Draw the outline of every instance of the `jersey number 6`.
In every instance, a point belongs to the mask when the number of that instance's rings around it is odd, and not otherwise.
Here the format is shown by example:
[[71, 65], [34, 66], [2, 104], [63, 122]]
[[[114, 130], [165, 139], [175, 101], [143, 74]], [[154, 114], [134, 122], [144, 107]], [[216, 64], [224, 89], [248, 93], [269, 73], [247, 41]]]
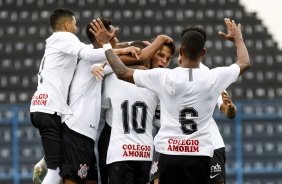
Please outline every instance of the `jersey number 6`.
[[[184, 107], [180, 112], [179, 116], [179, 120], [181, 125], [181, 129], [183, 133], [184, 134], [188, 135], [193, 133], [197, 131], [198, 130], [197, 125], [197, 123], [191, 118], [196, 117], [198, 117], [198, 112], [193, 108], [188, 107]], [[190, 114], [191, 119], [189, 119], [188, 120], [187, 115]]]

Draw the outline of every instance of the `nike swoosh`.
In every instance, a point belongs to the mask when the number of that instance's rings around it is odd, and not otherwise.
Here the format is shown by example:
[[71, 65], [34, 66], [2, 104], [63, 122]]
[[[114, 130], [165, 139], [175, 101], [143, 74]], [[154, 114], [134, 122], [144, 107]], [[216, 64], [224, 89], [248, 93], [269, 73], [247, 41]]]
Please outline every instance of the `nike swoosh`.
[[217, 174], [212, 176], [211, 174], [210, 177], [211, 179], [215, 177], [221, 173], [219, 173]]

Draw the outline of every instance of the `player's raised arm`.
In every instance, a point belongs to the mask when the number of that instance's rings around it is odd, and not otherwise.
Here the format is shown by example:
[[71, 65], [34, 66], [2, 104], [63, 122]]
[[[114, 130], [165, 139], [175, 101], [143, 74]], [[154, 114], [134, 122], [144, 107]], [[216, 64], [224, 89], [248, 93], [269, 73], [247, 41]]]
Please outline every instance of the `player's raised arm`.
[[223, 102], [220, 107], [220, 110], [224, 113], [226, 117], [230, 119], [234, 119], [236, 117], [237, 109], [235, 105], [233, 103], [230, 97], [226, 92], [222, 92], [221, 95], [222, 100]]
[[110, 65], [116, 74], [116, 76], [120, 79], [124, 80], [128, 82], [134, 83], [133, 76], [133, 74], [134, 70], [132, 69], [127, 68], [123, 63], [118, 57], [113, 50], [109, 41], [112, 37], [112, 36], [105, 28], [101, 20], [98, 18], [99, 19], [94, 19], [92, 23], [90, 24], [92, 28], [91, 30], [90, 28], [91, 33], [95, 35], [96, 39], [103, 47], [105, 49], [105, 53], [108, 61]]
[[228, 31], [228, 33], [226, 34], [220, 31], [218, 34], [224, 37], [229, 40], [234, 42], [236, 47], [237, 53], [237, 60], [236, 64], [239, 65], [240, 69], [240, 75], [242, 74], [250, 68], [250, 60], [248, 52], [244, 42], [241, 30], [241, 26], [240, 22], [237, 26], [234, 20], [230, 21], [230, 19], [226, 18], [225, 19], [225, 23], [227, 27]]
[[150, 63], [151, 65], [151, 60], [153, 57], [164, 44], [167, 43], [173, 42], [173, 39], [166, 35], [158, 35], [156, 39], [153, 42], [143, 49], [142, 48], [141, 54], [140, 54], [138, 59], [132, 57], [127, 55], [123, 55], [119, 56], [119, 57], [125, 65], [129, 66], [130, 65], [143, 65], [148, 68], [151, 68]]
[[131, 58], [133, 57], [137, 59], [139, 59], [140, 49], [140, 48], [132, 46], [129, 46], [129, 47], [117, 49], [114, 49], [115, 53], [118, 55], [125, 55], [129, 54], [133, 56]]

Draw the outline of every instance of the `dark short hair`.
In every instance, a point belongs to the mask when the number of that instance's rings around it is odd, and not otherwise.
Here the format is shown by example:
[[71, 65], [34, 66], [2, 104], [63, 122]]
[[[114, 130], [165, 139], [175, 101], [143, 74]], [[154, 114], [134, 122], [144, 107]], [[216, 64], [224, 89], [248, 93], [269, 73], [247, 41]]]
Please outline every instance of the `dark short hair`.
[[[165, 42], [164, 45], [165, 46], [169, 48], [171, 51], [173, 56], [174, 52], [175, 54], [176, 47], [174, 42]], [[157, 38], [152, 38], [151, 41], [152, 42]]]
[[61, 20], [64, 19], [69, 19], [71, 20], [74, 15], [73, 11], [67, 8], [57, 8], [55, 9], [54, 9], [51, 13], [49, 17], [49, 23], [51, 27], [53, 30], [57, 28], [55, 27], [58, 26]]
[[138, 40], [133, 42], [128, 46], [134, 46], [140, 48], [141, 50], [145, 48], [146, 47], [148, 46], [143, 42], [144, 41]]
[[175, 52], [176, 47], [174, 42], [166, 42], [165, 41], [164, 46], [166, 46], [171, 50], [172, 54], [172, 56]]
[[[86, 33], [88, 40], [92, 43], [96, 41], [96, 39], [94, 35], [88, 30], [91, 29], [92, 29], [90, 23], [86, 25], [85, 33]], [[107, 31], [110, 31], [111, 29], [110, 25], [112, 25], [112, 20], [107, 18], [100, 18], [100, 19], [102, 22]]]
[[206, 42], [206, 31], [203, 29], [199, 27], [186, 27], [188, 28], [184, 28], [181, 34], [181, 39], [184, 35], [184, 34], [188, 32], [189, 31], [196, 31], [203, 35], [203, 36]]
[[194, 61], [199, 59], [204, 48], [205, 43], [205, 39], [203, 35], [197, 31], [187, 31], [183, 36], [181, 40], [181, 47], [183, 51], [183, 54], [189, 59]]

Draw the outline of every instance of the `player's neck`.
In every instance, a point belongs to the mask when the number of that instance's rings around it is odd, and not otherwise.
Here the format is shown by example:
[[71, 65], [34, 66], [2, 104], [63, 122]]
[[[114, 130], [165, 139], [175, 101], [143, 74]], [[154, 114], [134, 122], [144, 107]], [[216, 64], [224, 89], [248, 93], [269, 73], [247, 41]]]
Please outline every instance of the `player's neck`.
[[102, 48], [102, 47], [96, 40], [93, 44], [94, 48]]
[[187, 60], [187, 61], [181, 63], [181, 67], [184, 68], [199, 68], [200, 61], [191, 61]]

